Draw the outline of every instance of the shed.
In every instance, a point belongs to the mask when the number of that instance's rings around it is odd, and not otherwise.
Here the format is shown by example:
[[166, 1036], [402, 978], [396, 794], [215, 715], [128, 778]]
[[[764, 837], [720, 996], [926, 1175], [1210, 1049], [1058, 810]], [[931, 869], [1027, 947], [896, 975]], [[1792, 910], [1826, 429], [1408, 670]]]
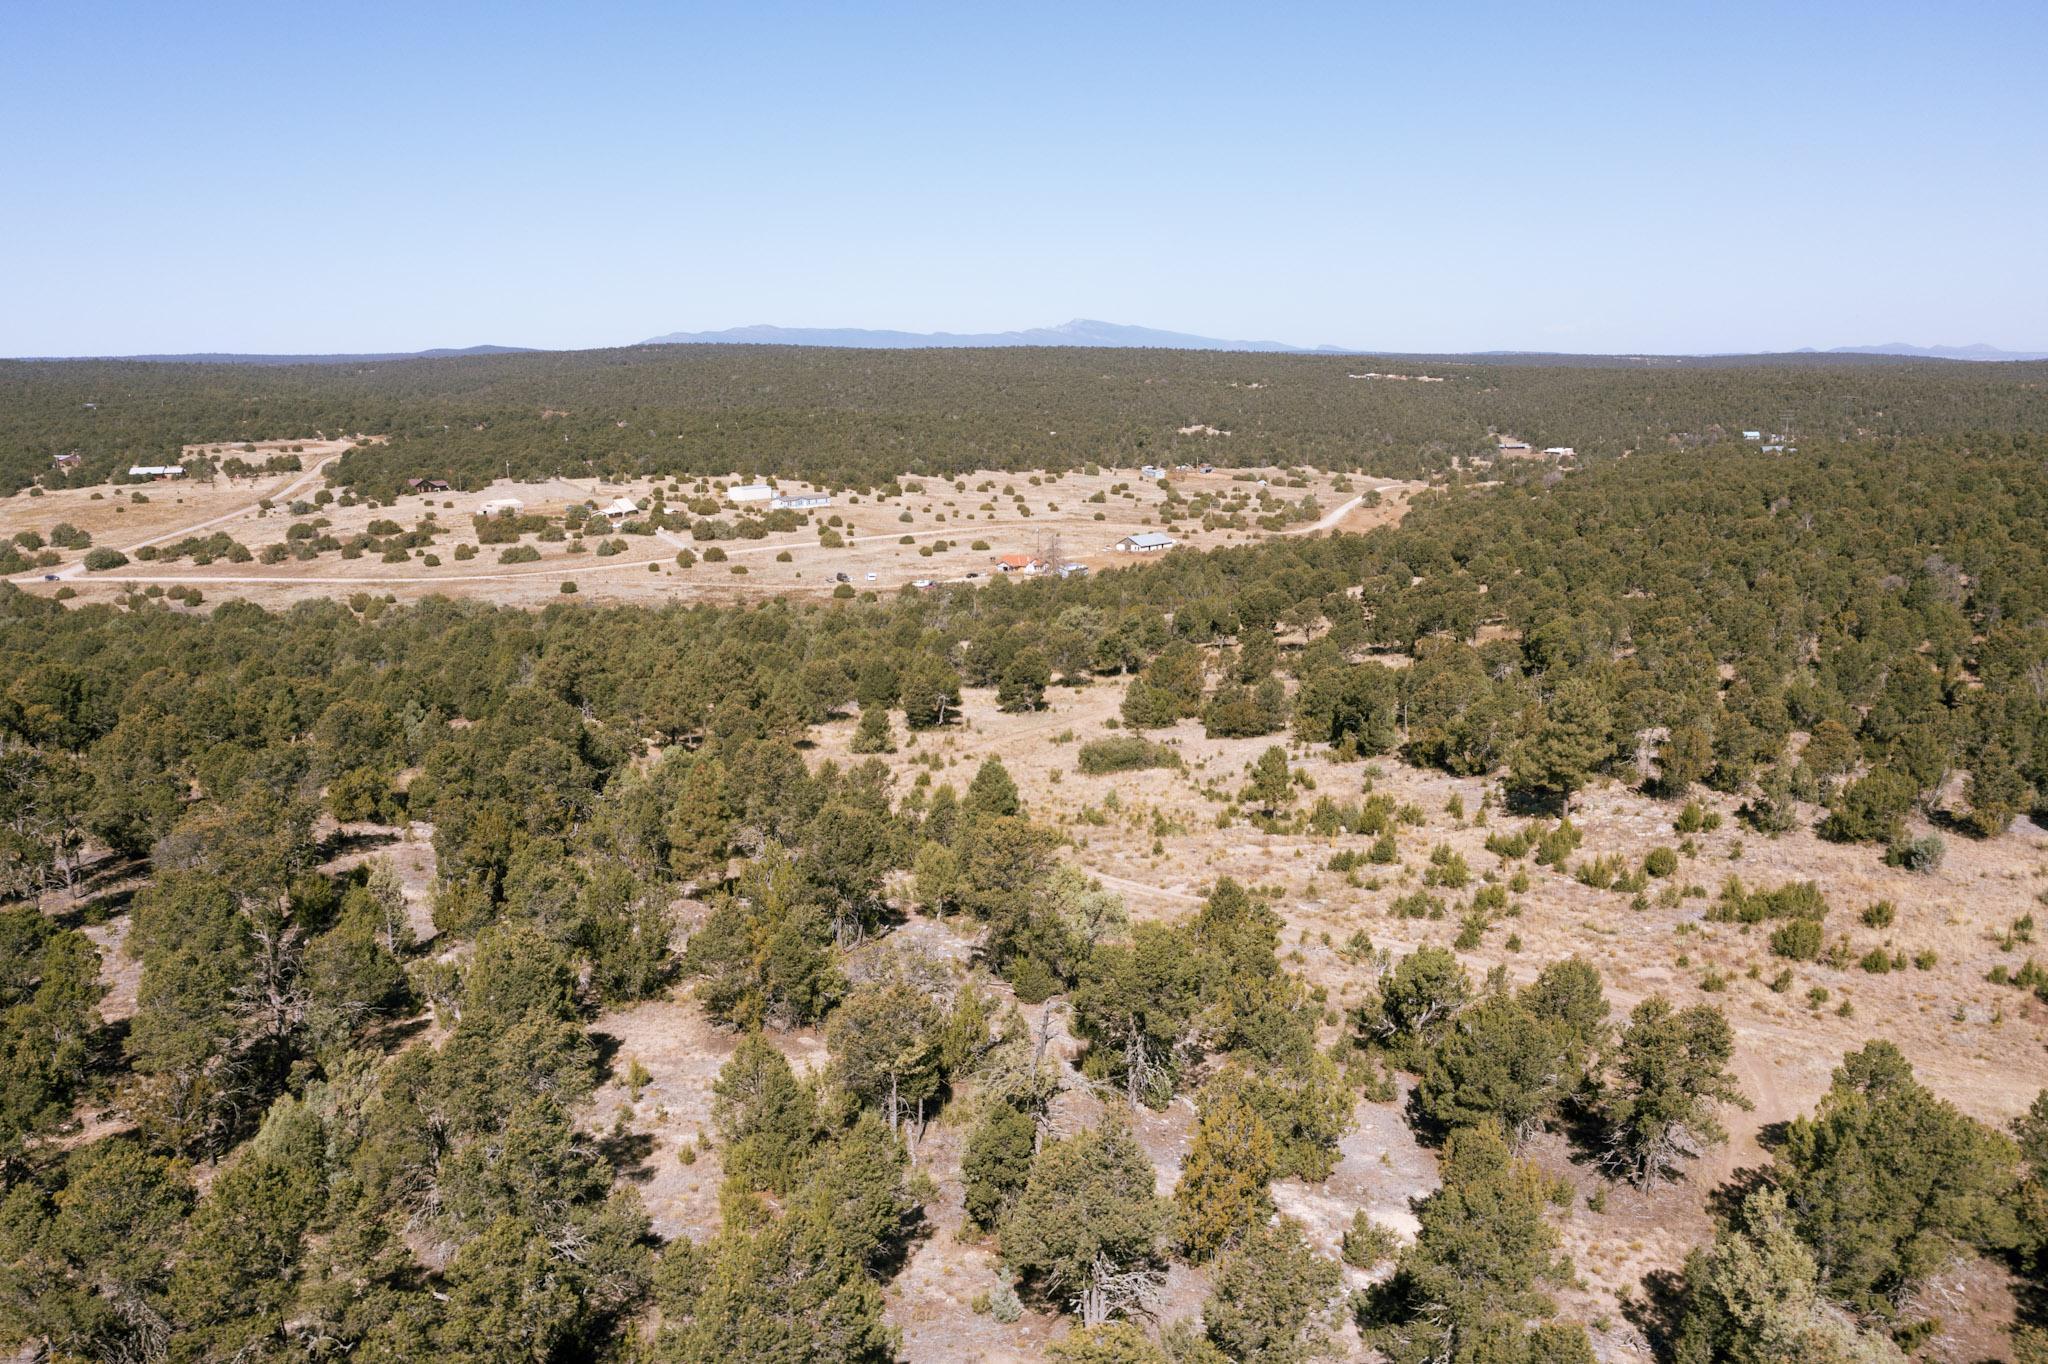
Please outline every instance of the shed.
[[1176, 541], [1171, 537], [1159, 532], [1139, 532], [1123, 537], [1113, 547], [1122, 552], [1141, 553], [1159, 552], [1175, 547]]

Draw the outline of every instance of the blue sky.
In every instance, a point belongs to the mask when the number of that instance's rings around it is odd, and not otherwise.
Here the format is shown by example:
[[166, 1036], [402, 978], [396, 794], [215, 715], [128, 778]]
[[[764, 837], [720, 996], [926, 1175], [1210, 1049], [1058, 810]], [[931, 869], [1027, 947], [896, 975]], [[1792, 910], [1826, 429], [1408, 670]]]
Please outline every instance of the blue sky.
[[485, 342], [576, 348], [749, 323], [998, 331], [1085, 316], [1218, 335], [1405, 349], [1724, 350], [1905, 341], [2048, 349], [2048, 4], [1198, 4], [466, 4], [198, 5], [12, 0], [0, 36], [0, 354], [404, 349]]

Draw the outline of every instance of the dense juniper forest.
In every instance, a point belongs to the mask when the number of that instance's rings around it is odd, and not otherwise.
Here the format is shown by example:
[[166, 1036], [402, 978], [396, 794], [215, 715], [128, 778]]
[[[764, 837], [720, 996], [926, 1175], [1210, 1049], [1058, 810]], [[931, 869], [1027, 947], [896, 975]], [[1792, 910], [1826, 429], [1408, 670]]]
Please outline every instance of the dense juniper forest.
[[[1265, 434], [1255, 455], [1425, 473], [1503, 430], [1592, 452], [1584, 469], [1441, 479], [1397, 528], [1194, 554], [1080, 578], [805, 604], [518, 611], [467, 601], [316, 600], [276, 614], [242, 602], [71, 606], [0, 585], [0, 1344], [47, 1361], [884, 1361], [900, 1350], [884, 1294], [930, 1226], [937, 1188], [913, 1152], [929, 1127], [961, 1131], [966, 1226], [1006, 1267], [977, 1308], [1011, 1321], [1026, 1306], [1072, 1319], [1047, 1351], [1067, 1364], [1311, 1360], [1343, 1326], [1395, 1364], [1565, 1364], [1597, 1357], [1586, 1324], [1560, 1313], [1559, 1187], [1524, 1156], [1535, 1133], [1562, 1130], [1617, 1189], [1682, 1182], [1742, 1103], [1722, 1009], [1656, 997], [1616, 1010], [1587, 962], [1554, 960], [1521, 987], [1467, 971], [1455, 946], [1373, 954], [1368, 1002], [1340, 1012], [1289, 970], [1270, 894], [1222, 879], [1184, 916], [1135, 920], [1064, 859], [1071, 834], [1037, 818], [1000, 762], [903, 781], [871, 756], [956, 727], [964, 689], [1027, 712], [1064, 688], [1115, 688], [1122, 724], [1078, 755], [1095, 772], [1174, 760], [1149, 734], [1182, 721], [1275, 744], [1221, 822], [1316, 830], [1357, 863], [1391, 862], [1405, 813], [1375, 794], [1294, 799], [1288, 749], [1493, 778], [1498, 866], [1431, 865], [1481, 920], [1516, 880], [1571, 853], [1573, 800], [1596, 781], [1644, 787], [1683, 829], [1703, 790], [1732, 795], [1760, 839], [1820, 807], [1819, 835], [1901, 868], [1936, 864], [1953, 841], [1998, 838], [2048, 794], [2048, 445], [2041, 371], [2022, 366], [1442, 367], [1442, 385], [1344, 380], [1346, 360], [1168, 354], [705, 351], [292, 369], [104, 365], [0, 370], [0, 439], [12, 480], [44, 476], [52, 448], [84, 450], [86, 479], [184, 440], [364, 429], [393, 434], [331, 472], [367, 486], [428, 467], [462, 480], [556, 468], [563, 445], [603, 466], [746, 468], [840, 480], [1138, 451], [1159, 412]], [[2022, 1284], [2011, 1357], [2048, 1360], [2048, 1098], [2007, 1132], [1966, 1117], [1881, 1039], [1840, 1058], [1832, 1088], [1715, 1207], [1718, 1229], [1640, 1309], [1661, 1356], [1680, 1363], [1904, 1360], [1938, 1325], [1921, 1289], [1961, 1258], [1998, 1264]], [[606, 1077], [637, 1082], [602, 1030], [606, 1011], [673, 995], [742, 1039], [719, 1074], [705, 1147], [720, 1159], [719, 1225], [664, 1241], [629, 1178], [630, 1144], [577, 1115]], [[1358, 1103], [1396, 1105], [1398, 1091], [1441, 1174], [1407, 1237], [1360, 1217], [1341, 1259], [1374, 1275], [1361, 1291], [1272, 1204], [1273, 1181], [1326, 1179]], [[1025, 1009], [1058, 1001], [1106, 1116], [1078, 1131], [1048, 1121], [1061, 1079]], [[1797, 887], [1723, 895], [1712, 913], [1759, 924], [1789, 961], [1821, 951], [1818, 914]], [[419, 932], [374, 830], [432, 825], [431, 937]], [[1170, 1196], [1131, 1133], [1130, 1116], [1184, 1104], [1199, 1116]], [[140, 971], [132, 1017], [106, 1022], [96, 927], [119, 917], [121, 969]], [[974, 932], [963, 970], [887, 948], [920, 919]], [[1147, 1304], [1176, 1265], [1210, 1275], [1199, 1313], [1162, 1320]], [[1769, 454], [1714, 432], [1796, 409], [1801, 449]], [[858, 714], [852, 762], [814, 761], [813, 727]], [[826, 1064], [799, 1071], [773, 1041], [801, 1029], [822, 1037]]]
[[[180, 445], [363, 433], [389, 438], [355, 450], [329, 472], [340, 482], [370, 495], [390, 495], [409, 477], [434, 477], [471, 489], [499, 477], [755, 473], [846, 486], [878, 486], [902, 476], [1194, 459], [1239, 465], [1310, 465], [1397, 477], [1424, 476], [1493, 447], [1495, 431], [1593, 456], [1716, 443], [1749, 429], [1804, 440], [1921, 437], [1968, 430], [2048, 432], [2048, 364], [1986, 366], [1831, 356], [1545, 364], [1169, 351], [1035, 348], [890, 352], [794, 347], [682, 346], [312, 365], [0, 361], [0, 494], [32, 483], [101, 483], [133, 466], [175, 462]], [[1174, 436], [1195, 423], [1232, 433], [1227, 441]], [[57, 480], [51, 460], [75, 452], [80, 462]]]

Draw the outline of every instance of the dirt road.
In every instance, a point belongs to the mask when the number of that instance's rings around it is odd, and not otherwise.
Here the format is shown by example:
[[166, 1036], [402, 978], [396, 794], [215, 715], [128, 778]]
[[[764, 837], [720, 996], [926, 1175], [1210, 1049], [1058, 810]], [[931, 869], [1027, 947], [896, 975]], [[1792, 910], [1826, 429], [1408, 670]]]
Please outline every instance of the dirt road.
[[1351, 498], [1315, 522], [1305, 526], [1290, 528], [1283, 533], [1290, 535], [1312, 534], [1331, 529], [1364, 501], [1364, 495], [1359, 495]]
[[[321, 479], [327, 466], [346, 452], [339, 451], [321, 458], [304, 472], [288, 476], [283, 484], [257, 494], [247, 503], [201, 521], [177, 527], [116, 548], [131, 557], [142, 548], [192, 537], [225, 523], [248, 516], [259, 510], [263, 501], [288, 503]], [[50, 573], [38, 572], [18, 575], [12, 580], [19, 584], [78, 578], [86, 571], [81, 560]], [[135, 576], [99, 577], [95, 580], [143, 583], [186, 581], [185, 577], [172, 578]], [[251, 578], [245, 581], [269, 581]]]

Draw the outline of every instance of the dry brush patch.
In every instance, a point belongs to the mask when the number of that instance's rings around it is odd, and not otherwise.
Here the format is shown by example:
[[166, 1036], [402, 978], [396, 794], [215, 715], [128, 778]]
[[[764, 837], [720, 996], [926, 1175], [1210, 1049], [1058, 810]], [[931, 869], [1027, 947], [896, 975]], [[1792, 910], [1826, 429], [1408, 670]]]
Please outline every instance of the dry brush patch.
[[[2031, 911], [2048, 877], [2048, 843], [2026, 822], [1990, 841], [1949, 837], [1947, 859], [1931, 874], [1885, 867], [1876, 848], [1822, 842], [1808, 826], [1771, 839], [1741, 825], [1733, 798], [1699, 792], [1721, 825], [1694, 835], [1673, 876], [1653, 882], [1644, 898], [1583, 885], [1568, 868], [1605, 855], [1639, 868], [1653, 850], [1685, 842], [1672, 826], [1680, 806], [1609, 782], [1579, 796], [1570, 815], [1585, 839], [1565, 869], [1505, 862], [1484, 848], [1488, 833], [1520, 824], [1492, 809], [1478, 822], [1487, 783], [1412, 767], [1390, 756], [1348, 765], [1294, 745], [1289, 760], [1314, 785], [1299, 798], [1357, 799], [1369, 768], [1375, 790], [1424, 812], [1423, 824], [1400, 830], [1398, 865], [1360, 868], [1359, 884], [1327, 867], [1334, 853], [1365, 848], [1370, 838], [1262, 832], [1241, 821], [1219, 830], [1209, 784], [1236, 791], [1248, 766], [1274, 739], [1206, 739], [1195, 721], [1147, 734], [1174, 747], [1185, 766], [1089, 777], [1076, 769], [1079, 743], [1113, 733], [1123, 686], [1111, 679], [1080, 689], [1051, 689], [1044, 712], [1004, 715], [989, 692], [967, 692], [959, 726], [917, 736], [886, 758], [903, 786], [926, 777], [962, 789], [984, 757], [1001, 757], [1032, 814], [1068, 835], [1067, 857], [1124, 895], [1133, 918], [1183, 916], [1218, 876], [1273, 890], [1284, 921], [1282, 960], [1339, 1010], [1365, 998], [1372, 968], [1344, 948], [1354, 932], [1398, 956], [1425, 944], [1452, 946], [1460, 927], [1454, 907], [1470, 893], [1435, 891], [1449, 906], [1441, 919], [1396, 917], [1393, 902], [1419, 889], [1432, 848], [1448, 844], [1482, 877], [1528, 872], [1528, 889], [1461, 959], [1475, 980], [1497, 966], [1523, 984], [1547, 963], [1575, 954], [1597, 965], [1616, 1018], [1650, 994], [1723, 1007], [1737, 1036], [1732, 1067], [1755, 1111], [1723, 1111], [1731, 1140], [1696, 1163], [1685, 1180], [1637, 1192], [1602, 1181], [1554, 1135], [1532, 1145], [1539, 1166], [1570, 1181], [1576, 1197], [1561, 1223], [1580, 1276], [1563, 1301], [1613, 1357], [1645, 1357], [1646, 1346], [1620, 1309], [1650, 1271], [1673, 1270], [1712, 1233], [1706, 1194], [1740, 1170], [1766, 1162], [1763, 1134], [1814, 1106], [1844, 1054], [1878, 1037], [1897, 1043], [1928, 1087], [1984, 1122], [2004, 1126], [2048, 1083], [2048, 1012], [2026, 992], [1986, 982], [1993, 965], [2019, 966], [2026, 950], [2001, 948], [1999, 934]], [[1329, 1243], [1356, 1207], [1400, 1228], [1406, 1202], [1434, 1184], [1433, 1162], [1393, 1105], [1362, 1104], [1331, 1182], [1275, 1190], [1283, 1208], [1305, 1220], [1319, 1243]], [[1842, 965], [1784, 961], [1770, 952], [1770, 924], [1711, 923], [1705, 915], [1731, 874], [1752, 890], [1812, 880], [1830, 904], [1825, 935], [1851, 944]], [[1871, 975], [1857, 963], [1870, 947], [1934, 956], [1925, 967]], [[816, 757], [846, 760], [851, 720], [820, 727]], [[1889, 927], [1867, 927], [1861, 912], [1880, 899], [1899, 908]], [[1664, 885], [1699, 886], [1704, 895], [1659, 896]], [[1773, 991], [1772, 978], [1789, 968], [1791, 986]], [[1586, 1203], [1605, 1189], [1601, 1212]], [[1455, 796], [1466, 816], [1446, 812]]]

